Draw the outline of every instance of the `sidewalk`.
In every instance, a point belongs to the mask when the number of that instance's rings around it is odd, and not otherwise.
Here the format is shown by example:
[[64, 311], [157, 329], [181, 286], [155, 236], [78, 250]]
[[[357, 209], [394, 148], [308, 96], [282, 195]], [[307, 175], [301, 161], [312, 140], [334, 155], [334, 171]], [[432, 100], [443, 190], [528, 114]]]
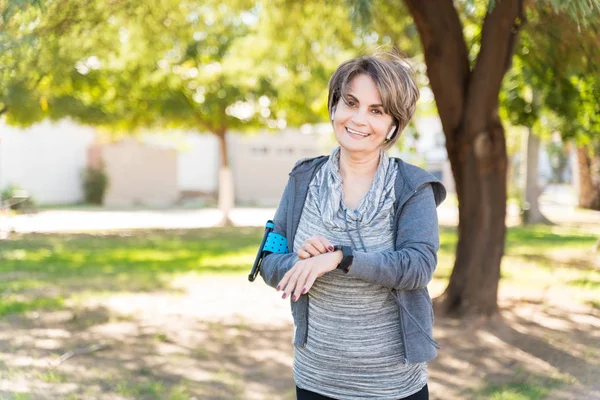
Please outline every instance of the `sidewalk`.
[[[0, 231], [12, 231], [20, 233], [29, 233], [78, 232], [135, 229], [186, 229], [212, 227], [219, 222], [221, 214], [217, 209], [173, 210], [133, 210], [129, 211], [77, 210], [53, 210], [41, 211], [35, 214], [15, 215], [9, 218], [4, 217], [0, 218]], [[276, 208], [237, 208], [231, 211], [230, 218], [235, 226], [263, 226], [268, 219], [272, 219]], [[458, 213], [457, 208], [452, 206], [441, 206], [438, 210], [441, 224], [456, 224]]]
[[[15, 215], [8, 218], [0, 214], [0, 232], [13, 231], [20, 233], [84, 232], [132, 229], [184, 229], [214, 227], [220, 219], [220, 211], [212, 209], [122, 210], [48, 210], [26, 215]], [[542, 211], [553, 221], [557, 223], [567, 222], [600, 228], [600, 211], [580, 210], [575, 207], [572, 194], [559, 189], [546, 191], [540, 199]], [[274, 216], [275, 208], [236, 208], [231, 213], [230, 218], [235, 226], [264, 226], [265, 222]], [[441, 225], [456, 225], [458, 221], [458, 207], [451, 201], [445, 201], [438, 209], [438, 217]], [[507, 225], [519, 224], [519, 209], [515, 206], [507, 206]]]
[[[78, 232], [133, 229], [181, 229], [202, 228], [215, 226], [220, 219], [221, 213], [215, 209], [183, 210], [168, 210], [109, 211], [95, 210], [55, 210], [41, 211], [35, 214], [19, 215], [0, 219], [0, 231], [6, 230], [7, 224], [10, 230], [20, 233]], [[275, 208], [240, 208], [233, 210], [230, 217], [234, 224], [238, 226], [261, 226], [274, 215]]]

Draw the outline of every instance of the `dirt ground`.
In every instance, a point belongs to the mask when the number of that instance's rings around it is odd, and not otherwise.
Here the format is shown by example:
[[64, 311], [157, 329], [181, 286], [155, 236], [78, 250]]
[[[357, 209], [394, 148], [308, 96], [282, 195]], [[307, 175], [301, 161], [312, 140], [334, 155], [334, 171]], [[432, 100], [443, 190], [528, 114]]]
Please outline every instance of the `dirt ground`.
[[[294, 385], [291, 374], [293, 352], [292, 339], [293, 330], [288, 301], [281, 300], [276, 293], [261, 282], [248, 283], [245, 276], [199, 276], [189, 275], [172, 282], [176, 292], [113, 295], [83, 299], [67, 311], [28, 314], [0, 320], [0, 398], [5, 399], [230, 399], [294, 399]], [[441, 345], [440, 356], [430, 364], [431, 399], [448, 399], [495, 398], [478, 390], [493, 384], [548, 389], [547, 400], [600, 399], [600, 312], [590, 306], [575, 305], [547, 294], [530, 294], [529, 298], [517, 297], [502, 292], [502, 317], [493, 320], [462, 322], [438, 318], [435, 325], [435, 334]]]

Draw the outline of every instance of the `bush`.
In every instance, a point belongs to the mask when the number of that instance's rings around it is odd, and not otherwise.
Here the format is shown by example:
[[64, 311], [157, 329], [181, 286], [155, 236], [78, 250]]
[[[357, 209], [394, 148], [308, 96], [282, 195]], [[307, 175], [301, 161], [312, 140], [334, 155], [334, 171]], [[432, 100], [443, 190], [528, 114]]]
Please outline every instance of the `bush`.
[[35, 200], [23, 189], [20, 186], [11, 184], [6, 187], [0, 193], [0, 199], [2, 200], [2, 204], [8, 204], [11, 210], [16, 210], [22, 210], [21, 211], [34, 208], [35, 206]]
[[105, 172], [103, 166], [99, 168], [87, 167], [83, 172], [83, 187], [85, 202], [89, 204], [95, 204], [102, 205], [103, 203], [105, 193], [109, 182], [108, 177]]

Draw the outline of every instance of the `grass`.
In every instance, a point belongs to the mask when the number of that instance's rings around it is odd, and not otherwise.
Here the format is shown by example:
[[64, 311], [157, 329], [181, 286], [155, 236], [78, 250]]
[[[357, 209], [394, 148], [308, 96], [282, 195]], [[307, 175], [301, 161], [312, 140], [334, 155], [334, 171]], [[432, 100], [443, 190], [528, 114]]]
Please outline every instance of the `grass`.
[[[60, 309], [69, 300], [88, 294], [169, 290], [172, 278], [177, 275], [191, 272], [199, 274], [248, 274], [262, 235], [263, 228], [213, 228], [192, 230], [148, 230], [106, 234], [38, 234], [17, 236], [13, 239], [0, 242], [0, 317], [35, 310], [47, 310]], [[505, 255], [502, 266], [503, 282], [515, 285], [535, 286], [541, 288], [551, 285], [566, 285], [586, 295], [585, 301], [597, 309], [600, 302], [600, 295], [593, 295], [600, 287], [600, 272], [589, 265], [590, 250], [597, 238], [577, 229], [541, 226], [537, 227], [516, 227], [508, 230]], [[435, 279], [442, 283], [448, 280], [453, 265], [456, 242], [456, 229], [443, 227], [441, 231], [441, 246]]]
[[[26, 235], [0, 243], [2, 247], [0, 254], [0, 277], [11, 277], [10, 285], [20, 285], [23, 291], [27, 285], [31, 287], [53, 285], [65, 288], [83, 286], [93, 290], [122, 291], [152, 291], [166, 288], [171, 277], [175, 274], [193, 271], [200, 273], [236, 273], [248, 270], [253, 261], [257, 246], [261, 238], [261, 230], [250, 228], [204, 229], [189, 231], [144, 231], [122, 234], [100, 235]], [[6, 286], [0, 286], [0, 290], [8, 290]]]
[[166, 387], [160, 382], [151, 380], [144, 382], [122, 382], [117, 385], [116, 392], [126, 397], [139, 398], [174, 400], [181, 400], [190, 398], [189, 392], [185, 385], [179, 384], [170, 389]]
[[68, 382], [68, 377], [65, 375], [55, 371], [47, 371], [39, 374], [39, 378], [44, 382], [51, 383], [63, 383]]
[[600, 301], [590, 300], [586, 303], [595, 309], [599, 311], [600, 311]]
[[[581, 299], [597, 305], [600, 300], [600, 271], [593, 266], [593, 258], [597, 257], [590, 251], [598, 238], [582, 230], [567, 227], [555, 226], [533, 226], [531, 227], [514, 227], [507, 230], [506, 243], [501, 272], [502, 276], [501, 284], [513, 286], [518, 289], [545, 289], [555, 286], [569, 287], [576, 291]], [[452, 271], [457, 240], [456, 228], [445, 227], [440, 230], [440, 246], [438, 267], [433, 279], [446, 283]]]
[[543, 399], [552, 389], [556, 388], [565, 383], [564, 381], [548, 377], [534, 377], [524, 381], [507, 383], [500, 385], [490, 385], [478, 391], [472, 398], [475, 400], [483, 399], [490, 400], [536, 400]]
[[20, 314], [34, 310], [56, 310], [64, 307], [64, 300], [60, 297], [53, 298], [51, 297], [40, 297], [22, 301], [9, 298], [8, 299], [4, 298], [0, 304], [0, 317], [11, 314]]
[[541, 399], [545, 396], [549, 389], [546, 387], [539, 385], [527, 383], [513, 383], [497, 386], [492, 386], [483, 391], [482, 396], [477, 396], [476, 399], [507, 400], [534, 400]]
[[226, 228], [183, 231], [138, 231], [116, 234], [93, 235], [89, 234], [23, 235], [0, 243], [0, 318], [13, 314], [21, 314], [35, 310], [55, 310], [63, 308], [67, 302], [102, 293], [127, 292], [147, 292], [159, 290], [169, 290], [172, 277], [178, 274], [192, 272], [200, 274], [226, 274], [247, 272], [254, 260], [256, 249], [262, 235], [261, 229], [249, 228]]
[[[81, 332], [92, 326], [112, 321], [128, 321], [130, 317], [115, 317], [105, 308], [89, 309], [77, 303], [82, 297], [128, 292], [177, 291], [171, 284], [174, 278], [191, 274], [232, 274], [245, 281], [253, 261], [263, 232], [263, 228], [213, 228], [192, 230], [144, 230], [105, 234], [37, 234], [16, 236], [0, 243], [0, 319], [6, 318], [9, 324], [23, 319], [7, 317], [31, 312], [69, 308], [72, 315], [66, 323], [71, 329]], [[592, 265], [596, 261], [591, 249], [597, 238], [573, 227], [510, 227], [502, 267], [502, 284], [526, 289], [556, 286], [573, 292], [573, 298], [593, 309], [600, 310], [600, 272]], [[241, 343], [252, 328], [240, 322], [233, 336], [221, 322], [205, 321], [206, 328], [210, 335], [204, 343], [190, 343], [189, 354], [182, 350], [169, 357], [190, 357], [209, 371], [209, 383], [201, 383], [164, 375], [152, 365], [140, 364], [104, 380], [103, 389], [126, 398], [189, 399], [199, 391], [209, 390], [218, 398], [243, 398], [246, 374], [220, 364], [223, 356], [218, 349], [242, 347]], [[505, 381], [491, 380], [482, 389], [470, 389], [463, 398], [505, 400], [542, 399], [564, 382], [552, 378], [520, 373], [508, 377]], [[441, 245], [438, 268], [433, 279], [442, 287], [447, 283], [453, 264], [456, 245], [456, 228], [442, 227], [441, 232]], [[143, 337], [143, 343], [151, 348], [171, 348], [179, 343], [177, 335], [167, 328], [160, 328]], [[54, 386], [78, 379], [59, 370], [44, 370], [32, 375], [32, 379]], [[580, 357], [594, 361], [598, 355], [595, 348], [579, 346]], [[558, 335], [547, 340], [556, 346], [572, 343]], [[0, 363], [0, 376], [10, 373], [10, 368]], [[264, 379], [259, 368], [251, 373], [251, 377]], [[101, 364], [103, 353], [88, 355]], [[293, 392], [288, 392], [285, 397], [294, 398]]]
[[14, 393], [12, 399], [17, 400], [29, 400], [30, 398], [30, 396], [28, 394], [24, 393]]

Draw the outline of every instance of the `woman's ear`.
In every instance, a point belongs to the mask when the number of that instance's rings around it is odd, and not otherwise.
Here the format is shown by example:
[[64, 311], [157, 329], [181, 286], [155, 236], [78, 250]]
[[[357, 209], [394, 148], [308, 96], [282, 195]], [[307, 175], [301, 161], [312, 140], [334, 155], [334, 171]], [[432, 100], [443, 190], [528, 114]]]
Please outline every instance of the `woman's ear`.
[[396, 130], [397, 126], [395, 125], [393, 125], [388, 134], [386, 138], [386, 141], [390, 141], [393, 136]]

